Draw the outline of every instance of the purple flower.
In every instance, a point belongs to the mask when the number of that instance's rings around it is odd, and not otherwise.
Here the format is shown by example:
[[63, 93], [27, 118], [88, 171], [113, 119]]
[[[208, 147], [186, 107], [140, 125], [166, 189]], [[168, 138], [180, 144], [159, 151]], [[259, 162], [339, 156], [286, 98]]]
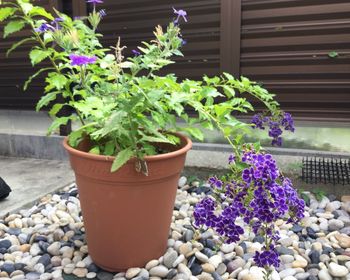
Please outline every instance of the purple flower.
[[62, 18], [58, 17], [54, 19], [51, 23], [51, 24], [55, 26], [55, 29], [60, 29], [60, 27], [59, 23], [64, 21]]
[[102, 4], [103, 2], [103, 0], [88, 0], [85, 2], [89, 3], [92, 3], [93, 5], [94, 11], [96, 8], [96, 4]]
[[137, 50], [133, 49], [132, 52], [134, 55], [134, 56], [138, 56], [142, 54]]
[[80, 66], [95, 63], [97, 59], [95, 56], [90, 57], [82, 55], [70, 54], [69, 57], [71, 61], [71, 65], [74, 66]]
[[254, 257], [253, 258], [256, 264], [260, 267], [267, 267], [271, 266], [278, 267], [280, 264], [279, 256], [278, 253], [275, 248], [271, 245], [269, 249], [267, 251], [265, 247], [264, 249], [265, 249], [262, 253], [258, 252], [256, 252]]
[[41, 33], [49, 31], [54, 31], [55, 29], [54, 27], [49, 24], [45, 23], [42, 24], [37, 28], [34, 29], [36, 32]]
[[176, 24], [178, 24], [180, 18], [183, 18], [186, 23], [187, 21], [187, 17], [186, 19], [187, 13], [187, 12], [181, 9], [179, 10], [177, 10], [173, 7], [174, 14], [178, 15], [177, 16], [177, 17], [174, 22]]
[[187, 44], [187, 40], [183, 39], [181, 39], [181, 45], [183, 46]]
[[231, 154], [228, 159], [228, 163], [231, 164], [233, 164], [235, 162], [236, 158], [234, 154]]
[[101, 18], [106, 16], [107, 14], [105, 9], [103, 9], [99, 11], [99, 14]]
[[259, 114], [254, 115], [251, 121], [251, 122], [254, 126], [252, 127], [255, 128], [264, 129], [264, 125], [268, 124], [269, 130], [268, 134], [272, 139], [272, 145], [279, 146], [283, 145], [282, 144], [282, 138], [281, 136], [283, 132], [281, 128], [281, 126], [284, 130], [293, 132], [295, 131], [294, 122], [292, 117], [290, 113], [288, 113], [284, 112], [284, 113], [277, 116], [270, 117]]
[[223, 182], [216, 177], [210, 177], [208, 180], [208, 182], [212, 187], [221, 188], [223, 186]]
[[103, 0], [87, 0], [87, 3], [93, 3], [94, 5], [97, 4], [102, 4], [103, 2]]

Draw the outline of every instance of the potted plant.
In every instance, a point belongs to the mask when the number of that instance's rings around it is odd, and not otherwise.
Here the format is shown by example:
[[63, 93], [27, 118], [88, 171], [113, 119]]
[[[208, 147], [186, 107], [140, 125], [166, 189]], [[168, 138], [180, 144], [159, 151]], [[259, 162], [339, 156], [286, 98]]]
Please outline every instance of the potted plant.
[[[235, 153], [240, 153], [243, 131], [248, 131], [251, 126], [238, 120], [233, 113], [246, 113], [254, 109], [245, 96], [247, 93], [264, 103], [273, 119], [280, 120], [284, 117], [271, 93], [243, 76], [238, 80], [228, 73], [213, 77], [204, 76], [202, 81], [186, 80], [179, 81], [174, 74], [160, 75], [158, 70], [173, 63], [172, 56], [182, 56], [180, 49], [184, 43], [179, 26], [181, 20], [187, 21], [186, 11], [174, 9], [175, 19], [164, 29], [158, 25], [154, 32], [155, 39], [132, 51], [133, 55], [125, 59], [120, 39], [113, 48], [104, 48], [99, 41], [98, 25], [106, 13], [96, 7], [103, 0], [87, 0], [95, 6], [92, 13], [85, 18], [73, 19], [57, 10], [55, 16], [28, 0], [17, 0], [3, 3], [0, 12], [0, 21], [7, 21], [4, 30], [4, 38], [25, 28], [31, 29], [30, 36], [14, 45], [7, 53], [8, 54], [23, 43], [30, 42], [33, 46], [29, 54], [33, 67], [46, 60], [50, 65], [39, 69], [24, 85], [25, 90], [34, 78], [45, 73], [45, 93], [39, 101], [36, 109], [49, 108], [49, 114], [53, 119], [48, 134], [70, 121], [81, 123], [64, 141], [63, 145], [69, 153], [71, 165], [76, 175], [90, 255], [97, 265], [109, 271], [125, 270], [129, 267], [142, 266], [149, 260], [159, 257], [165, 252], [179, 175], [184, 165], [186, 152], [191, 148], [191, 140], [178, 132], [183, 132], [199, 140], [203, 140], [203, 129], [219, 129], [234, 149]], [[71, 114], [59, 117], [59, 111], [69, 107]], [[184, 108], [192, 107], [197, 115], [189, 115]], [[223, 97], [221, 102], [213, 102], [216, 97]], [[183, 125], [178, 125], [179, 118], [183, 121]]]

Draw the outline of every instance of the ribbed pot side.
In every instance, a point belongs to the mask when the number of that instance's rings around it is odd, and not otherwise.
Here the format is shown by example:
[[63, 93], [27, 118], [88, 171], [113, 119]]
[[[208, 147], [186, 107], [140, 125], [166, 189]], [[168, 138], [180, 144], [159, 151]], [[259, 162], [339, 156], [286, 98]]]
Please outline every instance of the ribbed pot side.
[[94, 155], [70, 147], [65, 139], [63, 144], [69, 155], [71, 165], [75, 173], [88, 244], [89, 253], [95, 264], [108, 271], [123, 271], [131, 267], [143, 267], [149, 260], [158, 258], [163, 255], [167, 247], [167, 241], [177, 189], [177, 183], [185, 162], [186, 153], [192, 146], [191, 140], [181, 134], [177, 134], [181, 139], [181, 149], [165, 154], [145, 157], [148, 166], [149, 177], [135, 171], [135, 160], [131, 160], [117, 172], [111, 173], [110, 170], [113, 157]]

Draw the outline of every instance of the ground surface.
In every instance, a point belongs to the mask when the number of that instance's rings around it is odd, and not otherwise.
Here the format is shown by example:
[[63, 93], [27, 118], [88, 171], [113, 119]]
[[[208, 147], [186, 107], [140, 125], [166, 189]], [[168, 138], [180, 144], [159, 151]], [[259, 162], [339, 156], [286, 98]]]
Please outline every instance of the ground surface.
[[0, 201], [0, 217], [9, 212], [13, 212], [26, 206], [27, 205], [32, 203], [44, 195], [53, 192], [58, 189], [68, 185], [74, 181], [74, 176], [71, 170], [68, 162], [57, 161], [53, 160], [23, 159], [18, 158], [0, 157], [0, 175], [12, 189], [12, 191], [7, 199]]

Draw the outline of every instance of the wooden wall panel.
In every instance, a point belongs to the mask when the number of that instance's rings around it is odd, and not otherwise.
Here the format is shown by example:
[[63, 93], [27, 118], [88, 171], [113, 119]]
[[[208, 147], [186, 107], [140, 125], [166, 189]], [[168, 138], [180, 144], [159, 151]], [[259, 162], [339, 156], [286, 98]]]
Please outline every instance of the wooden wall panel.
[[[282, 107], [303, 118], [332, 118], [350, 120], [350, 2], [346, 0], [327, 1], [317, 0], [242, 0], [241, 60], [241, 73], [253, 79], [261, 82], [269, 89], [277, 94], [277, 98], [281, 103]], [[338, 58], [331, 58], [327, 55], [332, 51], [336, 51], [340, 54]]]

